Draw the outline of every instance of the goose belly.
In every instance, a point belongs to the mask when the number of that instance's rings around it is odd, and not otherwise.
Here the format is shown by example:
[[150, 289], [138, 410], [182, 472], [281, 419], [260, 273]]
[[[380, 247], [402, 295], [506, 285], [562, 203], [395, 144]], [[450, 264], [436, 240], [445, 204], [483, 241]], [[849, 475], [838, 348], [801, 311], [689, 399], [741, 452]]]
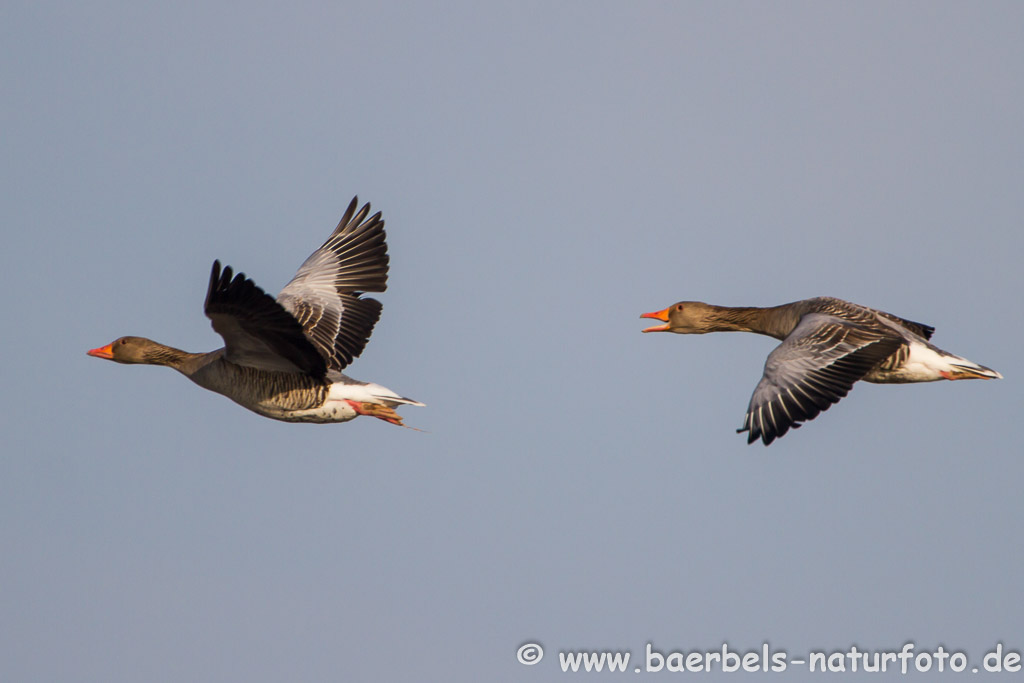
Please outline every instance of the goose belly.
[[356, 412], [349, 404], [330, 398], [331, 385], [321, 380], [300, 374], [261, 370], [223, 362], [203, 369], [191, 376], [192, 380], [203, 387], [225, 396], [240, 405], [264, 417], [289, 422], [307, 422], [322, 423], [345, 422], [357, 416]]
[[290, 410], [273, 414], [263, 413], [270, 417], [285, 421], [331, 423], [349, 421], [361, 414], [371, 414], [357, 411], [352, 404], [373, 405], [384, 407], [405, 403], [421, 404], [401, 397], [390, 390], [377, 384], [358, 381], [338, 373], [328, 373], [328, 384], [323, 384], [323, 393], [319, 399], [319, 405], [301, 410]]
[[318, 407], [296, 410], [285, 410], [272, 407], [255, 406], [250, 409], [264, 416], [283, 421], [290, 422], [317, 423], [334, 423], [345, 422], [353, 419], [359, 415], [349, 404], [339, 401], [329, 401]]
[[266, 416], [285, 421], [327, 423], [350, 421], [360, 414], [353, 407], [352, 402], [385, 406], [410, 401], [399, 396], [390, 390], [377, 384], [356, 381], [339, 373], [335, 375], [329, 375], [327, 384], [318, 385], [317, 405], [302, 409], [276, 410], [274, 406], [268, 406], [268, 412], [261, 412]]
[[953, 370], [950, 360], [963, 360], [928, 344], [912, 341], [880, 364], [862, 379], [874, 383], [908, 383], [937, 381], [945, 378], [941, 373]]
[[331, 386], [317, 381], [313, 386], [281, 391], [264, 396], [258, 401], [246, 407], [264, 416], [283, 421], [311, 423], [330, 423], [345, 422], [353, 419], [359, 415], [348, 402], [332, 397]]

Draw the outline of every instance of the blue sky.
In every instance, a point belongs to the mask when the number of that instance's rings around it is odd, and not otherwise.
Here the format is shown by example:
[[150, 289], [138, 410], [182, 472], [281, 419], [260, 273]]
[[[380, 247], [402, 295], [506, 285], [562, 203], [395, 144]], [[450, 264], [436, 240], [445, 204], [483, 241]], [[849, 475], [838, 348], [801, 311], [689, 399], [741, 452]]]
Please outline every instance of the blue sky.
[[[559, 649], [631, 650], [758, 649], [899, 649], [906, 641], [967, 651], [974, 666], [999, 641], [1020, 651], [1024, 617], [1019, 392], [1024, 188], [1024, 9], [1019, 3], [701, 3], [187, 4], [12, 2], [0, 9], [5, 247], [0, 254], [7, 312], [0, 529], [6, 550], [0, 560], [0, 678], [11, 681], [560, 680]], [[113, 366], [84, 356], [86, 350], [131, 333], [197, 352], [221, 345], [201, 311], [210, 264], [218, 257], [275, 294], [330, 232], [354, 193], [385, 214], [392, 263], [382, 320], [350, 373], [428, 403], [402, 410], [414, 432], [365, 418], [343, 425], [290, 425], [260, 418], [162, 368]], [[839, 405], [766, 449], [735, 433], [773, 341], [756, 335], [641, 335], [639, 315], [687, 298], [728, 305], [771, 305], [819, 295], [837, 296], [936, 326], [937, 345], [1003, 372], [1004, 381], [856, 387]], [[516, 648], [533, 640], [549, 654], [530, 669], [516, 663]]]

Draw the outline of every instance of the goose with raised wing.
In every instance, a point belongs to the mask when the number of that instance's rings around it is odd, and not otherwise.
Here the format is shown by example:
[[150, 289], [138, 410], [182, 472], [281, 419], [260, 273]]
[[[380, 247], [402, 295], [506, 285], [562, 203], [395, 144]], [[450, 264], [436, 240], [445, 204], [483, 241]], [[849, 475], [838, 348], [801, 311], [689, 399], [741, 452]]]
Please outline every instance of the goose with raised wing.
[[140, 337], [121, 337], [108, 345], [88, 351], [88, 355], [128, 364], [164, 365], [175, 369], [203, 388], [219, 393], [257, 414], [282, 421], [326, 423], [345, 422], [364, 414], [404, 427], [395, 408], [401, 405], [425, 405], [377, 384], [351, 379], [341, 371], [362, 352], [381, 313], [381, 304], [375, 299], [361, 297], [362, 293], [386, 291], [389, 260], [383, 221], [379, 212], [369, 217], [369, 203], [357, 211], [358, 199], [354, 197], [338, 226], [323, 245], [310, 256], [276, 298], [269, 296], [242, 273], [234, 274], [231, 267], [213, 262], [204, 309], [215, 331], [223, 337], [225, 347], [205, 353], [190, 353]]
[[760, 438], [766, 446], [803, 422], [813, 419], [845, 396], [858, 379], [874, 383], [903, 383], [969, 379], [1001, 379], [998, 372], [940, 349], [929, 342], [935, 328], [832, 297], [819, 297], [767, 308], [715, 306], [700, 302], [681, 301], [663, 310], [641, 315], [665, 323], [647, 328], [642, 332], [672, 332], [682, 334], [699, 334], [724, 331], [743, 331], [767, 335], [783, 341], [768, 356], [761, 379], [752, 396], [740, 432], [748, 432], [748, 444]]

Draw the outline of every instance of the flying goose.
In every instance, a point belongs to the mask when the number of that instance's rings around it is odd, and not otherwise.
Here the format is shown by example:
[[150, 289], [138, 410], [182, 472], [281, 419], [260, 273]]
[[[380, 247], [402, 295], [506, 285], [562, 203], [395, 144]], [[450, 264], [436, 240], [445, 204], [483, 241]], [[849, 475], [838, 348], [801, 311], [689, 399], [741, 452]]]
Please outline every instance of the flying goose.
[[748, 444], [761, 438], [765, 445], [816, 416], [846, 395], [858, 379], [876, 383], [902, 383], [968, 379], [1001, 379], [1001, 373], [945, 351], [928, 342], [935, 328], [832, 297], [819, 297], [768, 308], [715, 306], [700, 302], [681, 301], [663, 310], [640, 315], [666, 323], [646, 328], [642, 332], [669, 332], [688, 334], [728, 331], [754, 332], [783, 340], [766, 359], [763, 376], [755, 389], [739, 432], [748, 431]]
[[306, 260], [275, 300], [242, 273], [234, 274], [230, 267], [213, 262], [204, 310], [214, 329], [224, 340], [224, 347], [207, 353], [190, 353], [139, 337], [121, 337], [108, 345], [88, 351], [88, 355], [128, 364], [164, 365], [175, 369], [200, 386], [220, 394], [265, 417], [291, 422], [342, 423], [364, 414], [404, 427], [394, 408], [403, 404], [424, 405], [379, 385], [352, 379], [341, 372], [364, 348], [382, 311], [379, 301], [359, 296], [364, 292], [385, 292], [389, 265], [384, 227], [380, 212], [368, 218], [369, 202], [357, 212], [358, 198], [353, 199], [337, 227], [324, 244]]

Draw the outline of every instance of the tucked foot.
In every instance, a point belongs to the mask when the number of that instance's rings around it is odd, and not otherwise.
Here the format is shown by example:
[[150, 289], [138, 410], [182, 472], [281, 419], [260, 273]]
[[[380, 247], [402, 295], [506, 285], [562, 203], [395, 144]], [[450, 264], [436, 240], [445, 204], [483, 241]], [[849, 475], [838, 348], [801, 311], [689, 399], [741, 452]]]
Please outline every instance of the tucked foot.
[[[371, 416], [395, 425], [405, 427], [401, 416], [393, 409], [382, 404], [369, 402], [361, 402], [353, 400], [344, 401], [351, 406], [359, 415]], [[406, 427], [412, 429], [416, 428]]]
[[940, 371], [939, 374], [944, 378], [948, 380], [977, 379], [1002, 379], [1002, 374], [983, 366], [976, 368], [954, 365], [952, 371]]

